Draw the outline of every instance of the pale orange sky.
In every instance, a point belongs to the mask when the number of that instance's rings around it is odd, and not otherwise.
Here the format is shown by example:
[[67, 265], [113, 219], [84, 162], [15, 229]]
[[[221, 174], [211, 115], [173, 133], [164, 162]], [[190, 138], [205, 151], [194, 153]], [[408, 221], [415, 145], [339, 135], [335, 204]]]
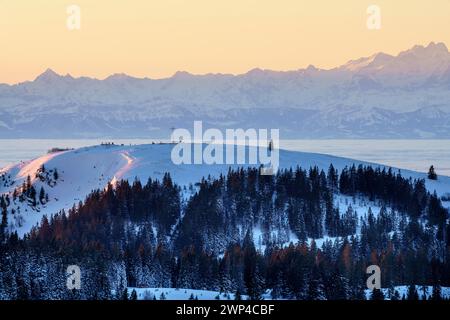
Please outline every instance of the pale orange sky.
[[[125, 73], [139, 77], [160, 78], [170, 76], [179, 69], [198, 74], [211, 72], [232, 73], [243, 73], [255, 67], [278, 70], [290, 70], [303, 68], [311, 64], [323, 68], [330, 68], [342, 64], [351, 59], [367, 56], [379, 51], [394, 54], [418, 44], [424, 45], [432, 41], [450, 44], [450, 0], [232, 0], [14, 0], [0, 0], [0, 83], [13, 83], [33, 79], [47, 68], [53, 68], [57, 73], [103, 78], [113, 73]], [[76, 3], [81, 9], [81, 29], [71, 31], [66, 28], [67, 6]], [[367, 6], [377, 4], [381, 10], [381, 30], [367, 30]]]

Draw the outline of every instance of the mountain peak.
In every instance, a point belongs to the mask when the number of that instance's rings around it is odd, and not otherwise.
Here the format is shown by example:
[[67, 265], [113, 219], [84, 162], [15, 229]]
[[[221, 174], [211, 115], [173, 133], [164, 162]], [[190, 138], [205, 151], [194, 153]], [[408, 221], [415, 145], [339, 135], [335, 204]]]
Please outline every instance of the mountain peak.
[[433, 50], [447, 53], [449, 52], [447, 46], [442, 42], [434, 43], [436, 42], [430, 42], [428, 46], [426, 48], [430, 50]]
[[130, 76], [125, 73], [114, 73], [106, 78], [105, 80], [124, 80], [131, 79], [134, 78]]
[[309, 64], [307, 68], [304, 70], [312, 72], [314, 71], [318, 71], [319, 69], [314, 66], [315, 65]]
[[186, 71], [178, 71], [173, 74], [172, 78], [178, 78], [180, 79], [184, 78], [188, 78], [194, 75]]
[[351, 60], [342, 66], [343, 69], [353, 72], [363, 72], [368, 74], [383, 73], [412, 74], [410, 73], [430, 74], [449, 65], [450, 57], [448, 50], [445, 44], [441, 42], [437, 43], [431, 42], [426, 46], [420, 45], [416, 45], [409, 49], [401, 52], [396, 56], [394, 56], [380, 52], [368, 57], [361, 58], [356, 60]]
[[53, 81], [53, 80], [61, 78], [61, 76], [51, 69], [49, 68], [48, 67], [45, 71], [38, 76], [36, 77], [35, 81], [44, 81], [46, 82]]
[[393, 59], [394, 57], [388, 54], [382, 53], [384, 52], [380, 52], [367, 57], [362, 58], [355, 60], [351, 60], [341, 67], [350, 71], [358, 71], [372, 67], [373, 68], [379, 68], [383, 66], [383, 65]]
[[431, 56], [440, 55], [444, 56], [449, 54], [448, 48], [447, 47], [444, 43], [440, 42], [436, 43], [435, 42], [431, 42], [426, 46], [420, 45], [416, 45], [410, 49], [402, 52], [397, 55], [400, 57], [412, 54], [419, 56]]

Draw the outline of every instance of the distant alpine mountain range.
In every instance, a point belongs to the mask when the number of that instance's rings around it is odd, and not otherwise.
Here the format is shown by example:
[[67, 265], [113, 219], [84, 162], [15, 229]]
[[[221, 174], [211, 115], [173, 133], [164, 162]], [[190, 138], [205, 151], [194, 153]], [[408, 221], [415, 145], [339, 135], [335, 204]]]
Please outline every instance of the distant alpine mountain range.
[[445, 44], [432, 42], [427, 46], [416, 46], [395, 56], [381, 53], [351, 61], [337, 68], [326, 70], [312, 66], [294, 71], [277, 71], [254, 69], [241, 75], [221, 74], [194, 75], [187, 72], [177, 72], [172, 77], [164, 79], [135, 78], [124, 74], [114, 74], [103, 80], [85, 77], [75, 78], [69, 75], [62, 76], [49, 69], [33, 80], [13, 85], [0, 84], [0, 138], [168, 138], [171, 132], [170, 128], [192, 128], [193, 120], [203, 120], [204, 127], [227, 128], [279, 128], [281, 139], [295, 138], [450, 138], [450, 54]]

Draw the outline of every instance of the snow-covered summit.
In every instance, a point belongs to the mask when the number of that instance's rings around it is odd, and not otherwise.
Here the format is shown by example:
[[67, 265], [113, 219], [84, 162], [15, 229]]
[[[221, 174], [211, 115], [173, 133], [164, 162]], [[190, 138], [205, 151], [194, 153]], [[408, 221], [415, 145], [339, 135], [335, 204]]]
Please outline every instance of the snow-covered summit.
[[[48, 202], [34, 206], [27, 202], [14, 201], [8, 210], [15, 209], [9, 220], [12, 224], [10, 229], [16, 229], [21, 236], [28, 231], [34, 225], [39, 222], [44, 214], [50, 215], [71, 207], [84, 199], [92, 190], [105, 188], [108, 184], [123, 179], [133, 181], [136, 177], [145, 183], [149, 178], [156, 179], [161, 179], [166, 172], [170, 173], [174, 181], [181, 186], [198, 183], [203, 177], [217, 177], [221, 174], [226, 174], [230, 168], [243, 167], [237, 164], [231, 165], [222, 164], [216, 165], [174, 164], [171, 159], [171, 154], [174, 144], [149, 144], [128, 146], [106, 145], [87, 147], [74, 150], [51, 153], [30, 161], [21, 163], [0, 169], [0, 194], [12, 196], [15, 190], [19, 193], [24, 182], [30, 177], [31, 183], [38, 192], [42, 187], [48, 196]], [[316, 166], [326, 171], [331, 163], [339, 170], [353, 164], [369, 164], [360, 161], [320, 154], [280, 150], [280, 168], [294, 168], [298, 165], [304, 168]], [[437, 181], [426, 180], [427, 188], [431, 191], [436, 190], [439, 195], [450, 191], [450, 177], [441, 176]], [[415, 178], [426, 178], [426, 174], [405, 170], [401, 170], [403, 176]], [[57, 178], [53, 178], [54, 171], [58, 171]], [[44, 166], [46, 175], [41, 172]], [[47, 179], [49, 172], [51, 179]]]

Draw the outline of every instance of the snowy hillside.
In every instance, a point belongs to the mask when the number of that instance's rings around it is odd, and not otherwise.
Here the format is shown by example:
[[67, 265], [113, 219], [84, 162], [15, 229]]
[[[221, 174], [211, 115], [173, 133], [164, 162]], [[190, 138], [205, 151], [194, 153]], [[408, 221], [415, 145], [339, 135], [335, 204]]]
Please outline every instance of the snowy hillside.
[[[138, 300], [161, 300], [161, 298], [167, 300], [187, 300], [191, 299], [202, 300], [235, 300], [235, 293], [222, 293], [214, 291], [202, 290], [188, 289], [178, 288], [137, 288], [129, 287], [128, 290], [130, 294], [134, 290], [136, 291]], [[246, 296], [241, 296], [242, 299], [246, 299]], [[270, 297], [267, 295], [266, 299]]]
[[191, 127], [193, 120], [202, 120], [208, 126], [221, 128], [232, 127], [280, 128], [283, 138], [353, 138], [357, 137], [386, 138], [450, 138], [450, 54], [444, 43], [431, 43], [427, 46], [416, 46], [395, 56], [382, 53], [350, 61], [342, 66], [328, 70], [318, 69], [312, 66], [304, 69], [283, 72], [255, 69], [241, 75], [217, 74], [195, 75], [185, 72], [178, 72], [168, 79], [140, 79], [121, 74], [115, 74], [103, 80], [84, 77], [76, 78], [69, 75], [60, 75], [49, 69], [32, 81], [11, 85], [0, 85], [0, 138], [49, 138], [57, 136], [63, 138], [125, 137], [129, 138], [168, 137], [170, 127]]
[[[0, 284], [0, 299], [123, 299], [132, 292], [134, 299], [215, 299], [218, 292], [241, 294], [256, 299], [269, 298], [319, 300], [364, 299], [366, 294], [366, 266], [375, 264], [380, 267], [383, 288], [408, 285], [408, 299], [415, 299], [432, 289], [434, 297], [447, 296], [449, 284], [448, 243], [448, 196], [438, 197], [449, 193], [450, 177], [441, 176], [435, 181], [428, 180], [423, 173], [398, 170], [327, 155], [280, 150], [280, 168], [294, 168], [280, 171], [274, 176], [262, 175], [258, 168], [239, 169], [237, 165], [175, 165], [170, 156], [175, 144], [154, 144], [129, 146], [103, 145], [51, 153], [25, 163], [21, 163], [1, 170], [0, 206], [2, 215], [1, 237], [5, 255], [0, 255]], [[77, 265], [82, 269], [83, 283], [79, 291], [66, 290], [66, 265]], [[69, 209], [68, 214], [54, 214], [63, 209]], [[384, 292], [387, 300], [396, 292]], [[372, 298], [379, 299], [382, 295], [376, 291]], [[195, 149], [207, 146], [186, 144]], [[429, 286], [414, 290], [412, 285]], [[399, 287], [398, 300], [405, 290]], [[18, 230], [19, 238], [10, 231]], [[136, 293], [126, 288], [138, 288]]]
[[[171, 161], [171, 154], [174, 144], [153, 144], [128, 146], [105, 145], [89, 147], [74, 150], [51, 153], [30, 161], [0, 169], [0, 195], [8, 195], [12, 202], [8, 207], [10, 226], [10, 230], [17, 230], [19, 235], [23, 235], [39, 222], [44, 214], [50, 215], [58, 212], [63, 209], [68, 210], [81, 201], [93, 190], [106, 188], [107, 184], [124, 179], [132, 181], [136, 178], [145, 183], [149, 177], [161, 179], [166, 172], [170, 173], [174, 181], [181, 186], [193, 185], [209, 175], [216, 178], [221, 174], [227, 174], [229, 167], [237, 169], [238, 165], [190, 165], [186, 164], [176, 165]], [[327, 170], [331, 162], [338, 171], [349, 165], [364, 163], [360, 161], [320, 154], [297, 152], [280, 150], [280, 168], [294, 168], [298, 165], [304, 168], [317, 166], [321, 169]], [[427, 190], [436, 191], [439, 196], [450, 192], [450, 177], [440, 176], [437, 181], [426, 180]], [[25, 201], [20, 201], [20, 195], [25, 187], [29, 176], [31, 184], [38, 194], [42, 187], [46, 199], [39, 201], [35, 204], [25, 197]], [[405, 170], [401, 170], [402, 175], [406, 177], [426, 179], [426, 174]], [[337, 206], [345, 208], [350, 200], [345, 197], [336, 197]], [[360, 208], [362, 213], [366, 213], [368, 203], [355, 203], [354, 210]], [[444, 202], [445, 206], [450, 207], [450, 202]], [[377, 208], [377, 204], [371, 203], [372, 208]], [[44, 165], [45, 175], [41, 172]], [[255, 243], [259, 237], [255, 234]], [[56, 170], [57, 178], [53, 177]], [[15, 192], [16, 199], [12, 200]]]

